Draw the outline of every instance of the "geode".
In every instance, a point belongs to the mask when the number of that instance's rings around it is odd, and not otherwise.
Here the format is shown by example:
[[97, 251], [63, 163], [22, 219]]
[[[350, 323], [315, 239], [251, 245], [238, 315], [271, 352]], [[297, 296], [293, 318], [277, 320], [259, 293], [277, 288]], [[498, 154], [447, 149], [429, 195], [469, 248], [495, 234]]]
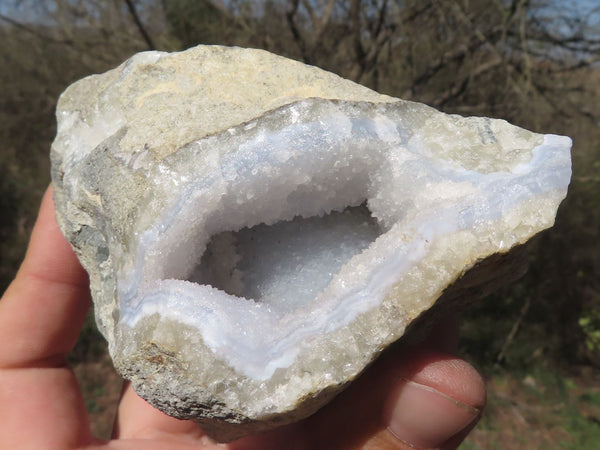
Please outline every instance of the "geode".
[[89, 274], [98, 327], [106, 338], [116, 368], [148, 402], [174, 417], [197, 420], [209, 434], [222, 442], [304, 418], [330, 400], [434, 304], [484, 292], [512, 277], [514, 271], [502, 269], [503, 255], [553, 224], [557, 208], [566, 193], [571, 173], [569, 137], [535, 134], [498, 119], [449, 116], [425, 105], [384, 96], [325, 71], [258, 50], [201, 46], [180, 53], [146, 52], [137, 54], [114, 70], [77, 81], [62, 94], [57, 108], [58, 130], [51, 154], [58, 223]]

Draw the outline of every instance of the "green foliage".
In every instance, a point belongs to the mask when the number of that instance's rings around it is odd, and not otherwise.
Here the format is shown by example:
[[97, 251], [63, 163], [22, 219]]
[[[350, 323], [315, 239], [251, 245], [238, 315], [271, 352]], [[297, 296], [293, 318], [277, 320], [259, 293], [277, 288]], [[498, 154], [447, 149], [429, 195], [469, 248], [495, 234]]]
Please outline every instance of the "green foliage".
[[579, 324], [585, 335], [585, 343], [588, 350], [594, 352], [600, 351], [600, 310], [586, 311], [579, 320]]
[[581, 394], [579, 398], [579, 401], [596, 406], [596, 407], [600, 407], [600, 393], [596, 392], [586, 392], [582, 394]]
[[75, 347], [69, 355], [68, 360], [70, 364], [76, 364], [84, 362], [94, 361], [103, 356], [106, 350], [106, 343], [96, 326], [93, 311], [91, 311], [87, 316], [83, 326], [77, 343]]
[[565, 430], [569, 433], [569, 438], [562, 440], [559, 444], [561, 448], [570, 449], [591, 449], [600, 448], [600, 426], [596, 420], [592, 420], [580, 414], [576, 406], [570, 403], [563, 416], [563, 423]]
[[96, 399], [106, 394], [102, 386], [98, 386], [96, 385], [84, 391], [85, 402], [88, 413], [93, 413], [98, 412], [101, 408]]

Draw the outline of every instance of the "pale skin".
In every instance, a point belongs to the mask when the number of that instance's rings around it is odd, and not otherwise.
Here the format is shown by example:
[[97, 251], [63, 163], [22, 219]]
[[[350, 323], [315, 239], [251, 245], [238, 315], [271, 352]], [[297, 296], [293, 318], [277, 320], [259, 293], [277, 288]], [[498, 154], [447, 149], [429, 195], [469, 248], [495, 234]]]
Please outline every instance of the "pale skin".
[[0, 300], [0, 448], [37, 449], [113, 448], [118, 449], [222, 449], [243, 450], [296, 449], [367, 449], [456, 448], [476, 423], [485, 403], [485, 391], [482, 379], [470, 365], [452, 355], [456, 344], [456, 326], [448, 324], [437, 327], [426, 342], [410, 348], [397, 348], [387, 353], [362, 376], [330, 404], [304, 421], [227, 444], [215, 444], [194, 422], [177, 420], [155, 409], [138, 396], [129, 385], [125, 384], [118, 408], [112, 439], [108, 442], [95, 439], [92, 435], [83, 397], [74, 374], [66, 361], [67, 354], [73, 348], [91, 303], [86, 274], [59, 230], [55, 218], [51, 187], [44, 197], [25, 259], [15, 279]]

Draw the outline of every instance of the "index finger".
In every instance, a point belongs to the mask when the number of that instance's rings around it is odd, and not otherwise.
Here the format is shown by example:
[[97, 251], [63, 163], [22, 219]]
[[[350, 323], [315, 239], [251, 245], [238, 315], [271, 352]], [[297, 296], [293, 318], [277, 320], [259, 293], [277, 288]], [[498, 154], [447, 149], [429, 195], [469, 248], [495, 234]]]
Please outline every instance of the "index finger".
[[73, 348], [86, 315], [90, 302], [87, 275], [79, 263], [72, 249], [59, 230], [54, 213], [54, 205], [51, 186], [44, 195], [37, 221], [34, 227], [26, 257], [15, 279], [5, 293], [0, 302], [0, 367], [43, 367], [63, 364], [67, 353]]
[[44, 197], [26, 256], [17, 276], [0, 301], [0, 448], [76, 448], [92, 441], [85, 405], [74, 374], [66, 365], [66, 356], [75, 343], [89, 306], [89, 295], [86, 276], [69, 245], [60, 233], [54, 214], [52, 190], [48, 189]]

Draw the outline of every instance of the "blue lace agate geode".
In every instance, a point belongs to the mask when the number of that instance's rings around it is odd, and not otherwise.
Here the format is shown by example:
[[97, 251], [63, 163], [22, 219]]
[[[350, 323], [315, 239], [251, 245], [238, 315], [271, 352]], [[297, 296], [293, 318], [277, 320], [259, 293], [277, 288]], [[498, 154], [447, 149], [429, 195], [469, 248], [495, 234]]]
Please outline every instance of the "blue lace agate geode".
[[[493, 254], [505, 253], [551, 225], [570, 180], [570, 138], [535, 134], [499, 120], [446, 115], [424, 105], [383, 96], [332, 74], [258, 50], [200, 46], [181, 53], [142, 52], [110, 72], [83, 79], [67, 89], [57, 107], [58, 133], [52, 148], [53, 179], [59, 224], [89, 273], [99, 328], [107, 339], [115, 366], [143, 398], [170, 415], [198, 420], [213, 437], [224, 441], [306, 417], [334, 396], [446, 292], [473, 267]], [[487, 264], [488, 275], [471, 284], [492, 286], [511, 277], [506, 271]]]

